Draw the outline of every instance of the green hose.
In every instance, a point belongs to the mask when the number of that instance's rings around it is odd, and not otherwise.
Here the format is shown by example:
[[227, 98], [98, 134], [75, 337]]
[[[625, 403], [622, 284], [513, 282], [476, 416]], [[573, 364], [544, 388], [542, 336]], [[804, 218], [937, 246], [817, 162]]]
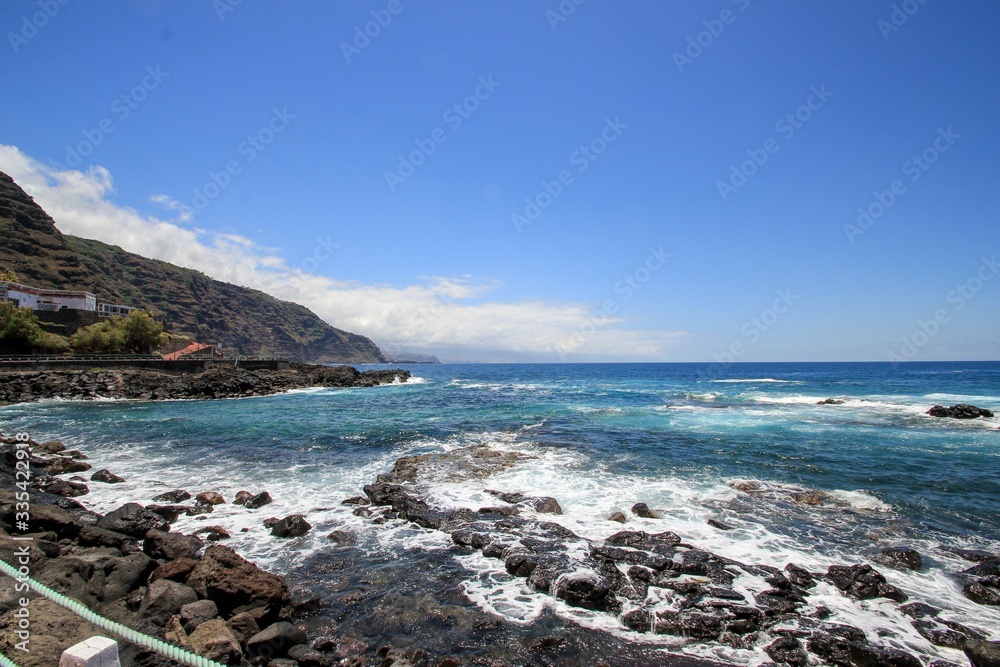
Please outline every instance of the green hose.
[[[124, 625], [103, 617], [91, 610], [81, 603], [53, 590], [23, 574], [16, 568], [0, 559], [0, 571], [21, 582], [25, 582], [34, 590], [41, 595], [71, 611], [94, 625], [111, 632], [134, 644], [150, 649], [164, 656], [193, 667], [226, 667], [220, 663], [195, 654], [153, 637], [146, 635]], [[0, 652], [0, 664], [4, 667], [18, 667], [15, 663]]]

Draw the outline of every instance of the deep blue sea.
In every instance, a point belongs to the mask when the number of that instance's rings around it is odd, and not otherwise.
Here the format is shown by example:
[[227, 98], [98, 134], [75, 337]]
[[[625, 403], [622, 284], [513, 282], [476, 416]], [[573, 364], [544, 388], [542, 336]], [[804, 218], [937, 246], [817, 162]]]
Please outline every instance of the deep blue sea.
[[[171, 402], [49, 402], [0, 408], [0, 431], [27, 430], [38, 440], [56, 438], [87, 453], [96, 469], [107, 467], [129, 479], [119, 486], [92, 484], [92, 493], [80, 499], [101, 512], [173, 488], [220, 491], [228, 500], [240, 489], [269, 491], [276, 502], [255, 513], [224, 504], [210, 518], [183, 518], [174, 528], [186, 532], [207, 523], [222, 525], [234, 535], [228, 543], [245, 555], [325, 592], [328, 600], [365, 578], [392, 587], [404, 579], [417, 590], [449, 589], [452, 602], [523, 629], [584, 628], [630, 642], [651, 639], [626, 632], [614, 619], [572, 609], [507, 577], [499, 561], [453, 554], [448, 536], [407, 526], [375, 525], [340, 505], [404, 455], [482, 444], [530, 453], [537, 458], [488, 480], [442, 482], [432, 493], [443, 502], [475, 508], [488, 503], [487, 487], [555, 497], [566, 513], [557, 520], [580, 535], [598, 540], [622, 528], [606, 516], [644, 501], [663, 515], [649, 530], [670, 530], [711, 551], [740, 560], [779, 566], [792, 561], [822, 571], [829, 565], [864, 562], [884, 547], [906, 545], [922, 551], [926, 565], [919, 573], [884, 572], [891, 582], [916, 598], [944, 608], [951, 617], [1000, 638], [1000, 610], [966, 601], [953, 574], [970, 565], [935, 548], [943, 545], [1000, 551], [1000, 419], [944, 420], [924, 414], [934, 404], [970, 403], [1000, 412], [1000, 363], [796, 363], [734, 364], [720, 374], [703, 364], [414, 365], [411, 383], [370, 389], [319, 389], [251, 399]], [[838, 617], [930, 658], [958, 659], [960, 653], [930, 646], [888, 605], [854, 603], [832, 594], [825, 602]], [[268, 536], [262, 518], [304, 512], [315, 529], [292, 543]], [[708, 645], [687, 645], [669, 649], [751, 665], [768, 659], [763, 653]], [[327, 534], [337, 528], [359, 536], [349, 565], [334, 566]], [[340, 617], [341, 628], [372, 642], [392, 635], [391, 622], [368, 619], [361, 628]], [[795, 493], [821, 491], [822, 505], [795, 502]], [[713, 518], [736, 528], [721, 532], [705, 522]], [[756, 480], [753, 496], [734, 488]], [[843, 399], [842, 405], [817, 405], [826, 398]]]

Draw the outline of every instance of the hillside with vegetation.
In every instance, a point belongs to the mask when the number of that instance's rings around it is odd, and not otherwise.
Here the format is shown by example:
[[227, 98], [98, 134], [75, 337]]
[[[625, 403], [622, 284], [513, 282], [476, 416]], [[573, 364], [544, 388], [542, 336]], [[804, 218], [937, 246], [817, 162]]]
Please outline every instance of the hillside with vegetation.
[[46, 288], [89, 291], [96, 294], [99, 301], [141, 307], [161, 321], [168, 332], [206, 343], [221, 343], [226, 353], [253, 354], [274, 354], [298, 361], [338, 363], [375, 363], [387, 360], [371, 339], [332, 327], [304, 306], [275, 298], [259, 291], [215, 280], [197, 271], [140, 256], [112, 245], [62, 234], [50, 216], [7, 175], [0, 171], [0, 267], [13, 271], [21, 283]]

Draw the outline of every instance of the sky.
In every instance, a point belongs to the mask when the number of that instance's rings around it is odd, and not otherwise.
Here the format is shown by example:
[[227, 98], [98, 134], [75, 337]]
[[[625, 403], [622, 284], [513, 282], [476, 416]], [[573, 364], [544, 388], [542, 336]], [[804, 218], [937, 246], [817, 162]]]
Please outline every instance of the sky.
[[452, 361], [796, 361], [1000, 359], [999, 224], [1000, 5], [990, 0], [695, 0], [298, 1], [279, 2], [127, 0], [89, 4], [80, 0], [6, 0], [0, 4], [0, 167], [37, 199], [65, 233], [94, 238], [304, 304], [334, 326], [369, 336], [389, 353], [424, 352]]

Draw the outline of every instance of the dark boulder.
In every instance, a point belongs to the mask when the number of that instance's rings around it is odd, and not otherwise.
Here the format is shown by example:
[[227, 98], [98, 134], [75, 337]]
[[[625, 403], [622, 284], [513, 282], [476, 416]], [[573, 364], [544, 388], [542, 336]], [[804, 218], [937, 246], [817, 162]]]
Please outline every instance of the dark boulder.
[[964, 596], [979, 604], [991, 606], [1000, 606], [1000, 577], [987, 577], [976, 581], [967, 583], [963, 589]]
[[306, 634], [300, 629], [288, 622], [282, 621], [271, 625], [248, 640], [246, 646], [247, 655], [251, 657], [259, 657], [267, 659], [285, 656], [293, 646], [305, 644], [307, 640]]
[[974, 667], [1000, 667], [1000, 642], [992, 642], [981, 640], [973, 640], [966, 643], [963, 648], [966, 655]]
[[889, 567], [900, 569], [919, 570], [922, 566], [922, 559], [921, 554], [912, 548], [902, 547], [892, 547], [882, 551], [872, 558], [878, 563]]
[[160, 515], [162, 517], [169, 523], [175, 522], [181, 513], [186, 513], [189, 508], [183, 505], [166, 505], [152, 504], [146, 506], [146, 509]]
[[152, 498], [152, 500], [165, 503], [179, 503], [187, 500], [192, 497], [190, 493], [184, 490], [179, 489], [160, 494]]
[[929, 409], [926, 413], [931, 416], [942, 418], [965, 419], [975, 419], [981, 417], [990, 418], [994, 417], [994, 413], [987, 409], [981, 408], [967, 404], [958, 404], [951, 407], [936, 405]]
[[160, 578], [150, 584], [143, 598], [138, 614], [143, 622], [159, 627], [165, 626], [170, 617], [177, 613], [182, 606], [192, 603], [197, 602], [198, 598], [194, 590], [187, 586], [165, 578]]
[[101, 469], [93, 474], [90, 478], [91, 481], [97, 481], [105, 483], [121, 483], [126, 481], [124, 478], [111, 472], [107, 469]]
[[249, 509], [256, 509], [271, 503], [272, 499], [270, 495], [267, 491], [264, 491], [251, 497], [242, 504]]
[[216, 602], [224, 618], [235, 612], [264, 606], [269, 610], [268, 615], [275, 615], [290, 599], [288, 587], [282, 577], [266, 572], [238, 555], [231, 548], [218, 544], [207, 546], [204, 554], [188, 576], [187, 583], [203, 598], [209, 598]]
[[[349, 532], [341, 530], [334, 530], [326, 537], [336, 544], [343, 546], [353, 545], [356, 541], [355, 536]], [[453, 535], [453, 542], [454, 540], [454, 533]]]
[[661, 518], [659, 514], [654, 511], [645, 503], [635, 503], [631, 508], [631, 513], [641, 518], [656, 519]]
[[764, 648], [765, 653], [773, 660], [777, 663], [784, 663], [800, 667], [805, 667], [808, 663], [808, 657], [799, 639], [789, 636], [784, 636], [778, 638], [769, 645]]
[[201, 528], [195, 531], [194, 536], [203, 536], [206, 541], [213, 542], [231, 538], [231, 534], [223, 527], [216, 525], [212, 525]]
[[853, 667], [923, 667], [922, 662], [913, 655], [897, 649], [877, 647], [860, 643], [852, 643], [847, 646]]
[[883, 597], [902, 602], [906, 602], [907, 596], [897, 588], [887, 583], [883, 575], [869, 565], [838, 566], [829, 566], [826, 578], [839, 589], [849, 596], [859, 600], [873, 599]]
[[994, 558], [982, 561], [980, 564], [963, 571], [963, 573], [981, 577], [994, 576], [1000, 576], [1000, 559]]
[[556, 597], [563, 600], [573, 606], [606, 611], [613, 608], [614, 599], [611, 595], [612, 585], [603, 575], [595, 572], [582, 572], [563, 576], [556, 583]]
[[158, 579], [164, 578], [180, 582], [186, 581], [198, 562], [193, 559], [185, 558], [181, 558], [165, 564], [158, 567], [150, 573], [148, 580], [150, 583]]
[[278, 520], [271, 528], [271, 535], [278, 537], [287, 538], [299, 537], [306, 534], [312, 527], [301, 514], [295, 514]]
[[143, 551], [151, 557], [155, 559], [175, 560], [181, 558], [193, 558], [197, 551], [203, 547], [204, 543], [196, 537], [184, 535], [179, 533], [170, 533], [157, 530], [149, 530], [146, 535], [143, 544]]
[[96, 522], [97, 527], [131, 536], [138, 539], [144, 538], [149, 530], [169, 531], [169, 523], [161, 516], [136, 503], [128, 503], [107, 514]]
[[541, 497], [532, 499], [532, 504], [536, 512], [559, 515], [563, 514], [562, 508], [554, 498], [548, 497]]
[[123, 557], [110, 559], [103, 567], [104, 579], [102, 598], [106, 603], [126, 597], [130, 592], [145, 584], [149, 576], [157, 567], [157, 562], [145, 554], [138, 552]]

